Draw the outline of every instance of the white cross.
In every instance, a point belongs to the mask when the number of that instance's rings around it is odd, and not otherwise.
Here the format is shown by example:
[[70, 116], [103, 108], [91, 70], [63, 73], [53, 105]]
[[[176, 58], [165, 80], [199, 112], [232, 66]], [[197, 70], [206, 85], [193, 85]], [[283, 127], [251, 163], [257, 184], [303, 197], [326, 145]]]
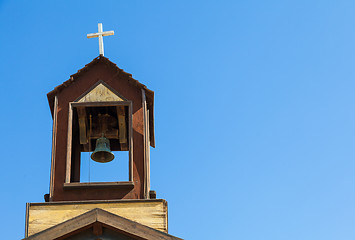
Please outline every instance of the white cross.
[[99, 47], [100, 55], [104, 56], [104, 51], [103, 40], [103, 36], [107, 36], [114, 35], [114, 31], [109, 31], [103, 32], [103, 30], [102, 23], [99, 23], [98, 26], [98, 33], [95, 33], [87, 34], [87, 38], [91, 38], [98, 37], [99, 39]]

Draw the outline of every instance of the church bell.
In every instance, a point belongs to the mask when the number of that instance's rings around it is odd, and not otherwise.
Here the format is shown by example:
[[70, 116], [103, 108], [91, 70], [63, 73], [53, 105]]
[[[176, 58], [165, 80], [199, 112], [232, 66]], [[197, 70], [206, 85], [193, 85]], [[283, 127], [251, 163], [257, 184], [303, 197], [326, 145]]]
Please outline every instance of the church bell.
[[111, 151], [110, 148], [110, 144], [109, 139], [108, 139], [103, 136], [96, 140], [96, 147], [94, 151], [91, 155], [91, 159], [97, 162], [104, 163], [106, 163], [111, 161], [114, 159], [114, 155]]

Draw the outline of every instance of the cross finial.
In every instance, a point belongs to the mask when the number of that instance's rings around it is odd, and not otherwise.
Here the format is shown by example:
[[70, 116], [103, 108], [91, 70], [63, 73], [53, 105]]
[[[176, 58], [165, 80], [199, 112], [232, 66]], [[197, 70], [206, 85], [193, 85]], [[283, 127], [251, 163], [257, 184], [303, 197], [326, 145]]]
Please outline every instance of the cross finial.
[[87, 34], [87, 38], [91, 38], [98, 37], [99, 39], [99, 47], [100, 55], [104, 56], [104, 51], [103, 40], [103, 36], [107, 36], [114, 35], [114, 31], [109, 31], [103, 32], [103, 30], [102, 23], [98, 23], [98, 33], [95, 33]]

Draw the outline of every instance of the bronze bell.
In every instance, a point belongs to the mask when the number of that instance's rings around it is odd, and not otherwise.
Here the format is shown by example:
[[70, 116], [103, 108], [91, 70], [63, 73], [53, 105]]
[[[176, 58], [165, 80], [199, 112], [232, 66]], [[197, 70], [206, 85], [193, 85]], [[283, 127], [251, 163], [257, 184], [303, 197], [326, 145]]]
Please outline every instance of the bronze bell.
[[109, 139], [108, 139], [103, 136], [101, 138], [97, 139], [96, 143], [96, 147], [94, 151], [91, 155], [91, 159], [97, 162], [104, 163], [112, 161], [114, 159], [114, 155], [111, 151], [110, 148], [110, 144]]

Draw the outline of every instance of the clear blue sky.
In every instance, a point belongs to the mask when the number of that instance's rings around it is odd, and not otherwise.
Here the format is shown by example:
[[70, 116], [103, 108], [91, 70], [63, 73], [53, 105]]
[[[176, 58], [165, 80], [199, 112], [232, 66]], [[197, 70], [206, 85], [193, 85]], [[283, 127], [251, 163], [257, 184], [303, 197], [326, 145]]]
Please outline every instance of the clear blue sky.
[[0, 2], [1, 56], [0, 69], [1, 149], [0, 200], [2, 239], [19, 239], [24, 236], [25, 202], [42, 202], [44, 193], [48, 193], [51, 149], [51, 117], [46, 94], [98, 55], [98, 39], [87, 39], [85, 34], [97, 31], [97, 23], [102, 21], [104, 30], [115, 30], [115, 36], [105, 37], [105, 56], [155, 92], [156, 148], [151, 150], [151, 167], [152, 189], [169, 202], [169, 233], [187, 239], [298, 240], [355, 240], [355, 67], [355, 1], [302, 0], [286, 1], [135, 1], [4, 1]]

